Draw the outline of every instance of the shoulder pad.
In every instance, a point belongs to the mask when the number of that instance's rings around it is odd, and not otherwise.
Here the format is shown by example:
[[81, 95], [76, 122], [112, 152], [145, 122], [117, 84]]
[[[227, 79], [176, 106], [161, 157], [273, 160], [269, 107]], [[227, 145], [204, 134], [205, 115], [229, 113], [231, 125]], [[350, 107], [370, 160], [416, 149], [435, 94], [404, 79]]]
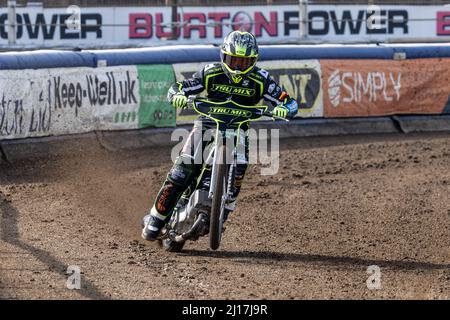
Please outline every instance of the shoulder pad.
[[262, 80], [267, 78], [268, 74], [268, 72], [264, 70], [257, 67], [256, 67], [252, 70], [251, 75], [251, 76], [257, 79]]
[[267, 71], [263, 69], [259, 69], [258, 68], [257, 73], [260, 75], [264, 78], [266, 79], [270, 76], [269, 75], [268, 71]]
[[220, 63], [210, 63], [212, 64], [207, 64], [203, 69], [205, 74], [217, 73], [218, 72], [223, 71], [223, 70]]

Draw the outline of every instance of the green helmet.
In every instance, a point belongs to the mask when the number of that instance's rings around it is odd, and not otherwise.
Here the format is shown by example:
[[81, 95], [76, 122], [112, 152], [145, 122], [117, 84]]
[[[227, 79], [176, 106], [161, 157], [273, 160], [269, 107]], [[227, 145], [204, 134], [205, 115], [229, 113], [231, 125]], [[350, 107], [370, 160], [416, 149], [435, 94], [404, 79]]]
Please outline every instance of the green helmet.
[[233, 31], [225, 37], [224, 42], [221, 47], [221, 58], [223, 71], [236, 82], [240, 82], [242, 76], [250, 72], [255, 66], [258, 59], [259, 51], [255, 36], [249, 32], [239, 31]]

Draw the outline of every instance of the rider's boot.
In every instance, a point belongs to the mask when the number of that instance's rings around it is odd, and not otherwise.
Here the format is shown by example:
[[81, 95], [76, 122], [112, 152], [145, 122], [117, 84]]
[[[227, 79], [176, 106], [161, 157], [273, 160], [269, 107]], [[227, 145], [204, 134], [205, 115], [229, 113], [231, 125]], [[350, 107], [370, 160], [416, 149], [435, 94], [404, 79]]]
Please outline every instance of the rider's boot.
[[175, 164], [163, 184], [155, 200], [154, 204], [149, 213], [144, 217], [143, 222], [142, 238], [149, 241], [157, 240], [158, 236], [165, 225], [170, 219], [173, 209], [177, 202], [179, 195], [184, 191], [185, 187], [181, 178], [185, 177], [186, 173], [183, 171], [183, 167], [181, 167], [177, 164]]
[[149, 214], [144, 217], [144, 226], [142, 232], [142, 238], [146, 240], [151, 241], [157, 240], [158, 237], [162, 229], [165, 225], [168, 219], [168, 218], [163, 216], [157, 212], [157, 211], [154, 205]]

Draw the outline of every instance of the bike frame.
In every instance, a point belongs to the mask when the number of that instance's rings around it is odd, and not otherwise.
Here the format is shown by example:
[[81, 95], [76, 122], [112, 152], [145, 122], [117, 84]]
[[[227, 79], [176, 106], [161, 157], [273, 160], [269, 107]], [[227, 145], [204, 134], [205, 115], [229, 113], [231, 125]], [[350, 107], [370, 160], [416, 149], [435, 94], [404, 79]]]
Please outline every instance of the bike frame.
[[[232, 194], [238, 157], [238, 146], [241, 141], [241, 127], [247, 123], [258, 120], [265, 115], [273, 119], [277, 118], [267, 111], [268, 106], [244, 106], [230, 100], [218, 102], [202, 98], [197, 98], [190, 96], [188, 100], [188, 106], [193, 108], [197, 113], [214, 121], [216, 125], [213, 144], [203, 165], [202, 170], [196, 181], [183, 193], [178, 201], [183, 197], [187, 202], [179, 207], [184, 209], [185, 218], [180, 222], [180, 210], [172, 219], [177, 218], [175, 224], [167, 230], [163, 243], [168, 251], [180, 251], [185, 241], [189, 239], [196, 239], [200, 236], [205, 234], [205, 222], [209, 214], [210, 224], [210, 247], [214, 250], [218, 248], [221, 240], [226, 201]], [[174, 228], [187, 218], [189, 208], [193, 208], [197, 214], [193, 223], [189, 222], [186, 229], [181, 225], [181, 234]], [[211, 178], [208, 192], [199, 190], [198, 186], [204, 178], [204, 173], [211, 165]], [[233, 158], [231, 163], [226, 163], [231, 154]], [[222, 157], [225, 162], [225, 166], [218, 162]], [[223, 193], [215, 196], [215, 191]], [[233, 129], [232, 135], [228, 129]], [[233, 145], [235, 137], [237, 144]], [[210, 205], [210, 212], [206, 211]], [[203, 152], [203, 148], [197, 148]], [[196, 150], [194, 156], [195, 157], [198, 150]], [[220, 177], [221, 181], [217, 181]]]
[[[208, 161], [213, 155], [215, 160], [212, 163], [210, 189], [209, 190], [209, 199], [214, 198], [213, 187], [217, 179], [217, 161], [218, 157], [214, 157], [218, 154], [220, 147], [224, 144], [226, 146], [230, 145], [230, 141], [236, 137], [237, 142], [233, 149], [227, 151], [232, 151], [233, 155], [233, 163], [228, 164], [235, 166], [237, 163], [237, 156], [236, 147], [240, 140], [241, 128], [246, 123], [259, 120], [263, 116], [267, 110], [268, 106], [247, 106], [239, 104], [231, 100], [218, 102], [200, 98], [192, 100], [193, 109], [198, 113], [212, 120], [216, 123], [216, 132], [214, 142], [214, 147], [208, 156]], [[211, 108], [208, 113], [200, 109], [199, 105], [204, 103], [218, 108], [215, 109]], [[229, 131], [231, 125], [238, 133], [233, 135], [227, 134]], [[235, 113], [239, 115], [237, 118], [241, 118], [240, 121], [236, 121]], [[226, 195], [224, 200], [227, 200], [229, 193], [227, 189], [223, 190], [227, 190]], [[259, 114], [255, 116], [254, 110], [259, 110]], [[227, 182], [233, 182], [231, 175]], [[228, 153], [226, 159], [230, 159]], [[205, 165], [209, 162], [205, 161]], [[235, 115], [231, 110], [234, 110]]]

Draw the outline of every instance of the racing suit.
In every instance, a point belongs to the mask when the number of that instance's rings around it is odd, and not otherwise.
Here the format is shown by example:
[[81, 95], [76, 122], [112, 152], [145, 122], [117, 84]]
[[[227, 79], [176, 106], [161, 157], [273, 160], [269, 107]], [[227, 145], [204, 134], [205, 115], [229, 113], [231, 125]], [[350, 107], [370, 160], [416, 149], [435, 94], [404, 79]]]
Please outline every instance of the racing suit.
[[[169, 89], [168, 98], [170, 103], [174, 94], [196, 95], [206, 90], [207, 98], [220, 101], [230, 100], [243, 105], [257, 105], [262, 98], [275, 107], [282, 104], [285, 99], [290, 99], [288, 95], [273, 79], [266, 71], [257, 67], [243, 77], [239, 83], [233, 82], [224, 72], [220, 63], [213, 63], [206, 66], [190, 78], [176, 83]], [[202, 143], [201, 149], [203, 154], [205, 146], [201, 139], [193, 139], [196, 134], [203, 134], [208, 128], [215, 128], [215, 122], [201, 115], [195, 122], [192, 130], [180, 154], [166, 178], [157, 196], [151, 213], [163, 219], [168, 219], [179, 198], [183, 193], [200, 174], [202, 165], [192, 161], [198, 142]], [[227, 207], [230, 211], [234, 210], [235, 200], [240, 192], [241, 184], [247, 168], [248, 156], [248, 137], [246, 133], [241, 143], [245, 143], [245, 155], [244, 161], [238, 161], [235, 178], [235, 186], [232, 197], [232, 202]], [[247, 130], [249, 126], [245, 126], [242, 130]]]

